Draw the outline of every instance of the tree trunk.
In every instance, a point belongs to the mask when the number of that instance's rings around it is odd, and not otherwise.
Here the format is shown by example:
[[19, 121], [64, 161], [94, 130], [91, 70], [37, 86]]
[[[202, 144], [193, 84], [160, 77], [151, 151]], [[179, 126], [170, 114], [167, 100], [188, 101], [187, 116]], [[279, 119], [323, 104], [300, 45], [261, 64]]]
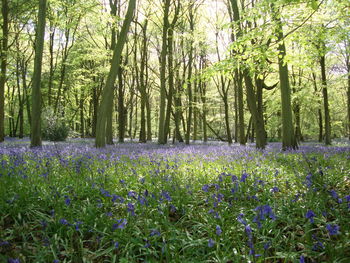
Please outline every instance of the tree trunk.
[[162, 46], [161, 55], [160, 62], [161, 60], [160, 73], [160, 101], [159, 112], [158, 135], [158, 144], [166, 144], [166, 136], [165, 132], [166, 130], [165, 126], [166, 96], [166, 60], [168, 48], [167, 41], [168, 37], [169, 23], [168, 16], [169, 18], [170, 0], [163, 0], [164, 6], [163, 26], [162, 39]]
[[114, 88], [114, 84], [119, 70], [121, 57], [124, 45], [126, 41], [128, 31], [134, 15], [133, 15], [135, 8], [136, 4], [136, 0], [129, 0], [129, 3], [127, 13], [115, 48], [113, 54], [110, 71], [108, 75], [107, 82], [102, 94], [102, 98], [98, 113], [96, 132], [95, 147], [105, 147], [106, 141], [105, 134], [106, 136], [106, 127], [108, 111], [112, 110], [109, 107], [113, 104], [109, 101], [113, 100]]
[[[123, 76], [122, 69], [119, 69], [118, 76], [118, 139], [119, 143], [123, 143], [125, 138], [125, 133], [127, 121], [127, 119], [125, 115], [126, 110], [124, 104], [124, 90], [123, 86], [124, 86]], [[132, 136], [130, 132], [130, 137]]]
[[46, 11], [46, 0], [40, 0], [39, 3], [38, 19], [38, 23], [36, 31], [35, 51], [34, 70], [33, 74], [32, 97], [32, 113], [31, 136], [31, 147], [41, 146], [42, 143], [41, 138], [41, 85], [42, 58], [43, 54], [44, 42], [45, 29]]
[[5, 88], [6, 78], [7, 67], [8, 45], [8, 37], [9, 33], [8, 24], [9, 24], [8, 17], [9, 10], [8, 5], [8, 0], [2, 0], [2, 14], [3, 18], [2, 25], [2, 35], [1, 58], [1, 63], [0, 86], [0, 142], [4, 142], [5, 132]]
[[[187, 123], [186, 134], [185, 143], [188, 145], [190, 143], [190, 139], [192, 122], [193, 102], [192, 85], [191, 81], [192, 77], [192, 73], [193, 53], [193, 42], [192, 38], [189, 40], [190, 44], [189, 58], [188, 65], [188, 72], [187, 83], [188, 103], [188, 110]], [[189, 8], [189, 17], [190, 29], [191, 35], [193, 35], [194, 29], [194, 21], [193, 8], [194, 2], [191, 0]]]
[[237, 70], [235, 72], [235, 76], [237, 88], [238, 109], [238, 116], [239, 122], [238, 126], [239, 142], [241, 145], [245, 145], [246, 144], [245, 133], [244, 113], [244, 107], [243, 92], [242, 77], [241, 73]]
[[250, 110], [252, 117], [252, 121], [253, 119], [252, 125], [254, 125], [256, 136], [256, 148], [260, 149], [264, 149], [266, 145], [266, 134], [264, 124], [264, 122], [259, 113], [257, 107], [256, 102], [257, 100], [255, 94], [252, 80], [247, 70], [246, 69], [243, 73], [244, 78], [246, 87], [247, 97], [248, 106]]
[[291, 103], [291, 94], [289, 81], [288, 70], [288, 64], [284, 61], [286, 54], [286, 50], [284, 40], [281, 17], [277, 17], [277, 10], [274, 10], [274, 6], [272, 11], [274, 18], [273, 18], [277, 24], [276, 33], [277, 38], [279, 42], [278, 49], [278, 58], [279, 74], [281, 95], [282, 115], [282, 149], [285, 150], [290, 149], [294, 149], [298, 148], [298, 147], [294, 132], [293, 119]]
[[327, 82], [325, 64], [325, 55], [322, 55], [320, 58], [321, 75], [322, 83], [322, 90], [324, 106], [325, 127], [325, 145], [330, 145], [331, 143], [331, 130], [330, 115], [328, 97]]

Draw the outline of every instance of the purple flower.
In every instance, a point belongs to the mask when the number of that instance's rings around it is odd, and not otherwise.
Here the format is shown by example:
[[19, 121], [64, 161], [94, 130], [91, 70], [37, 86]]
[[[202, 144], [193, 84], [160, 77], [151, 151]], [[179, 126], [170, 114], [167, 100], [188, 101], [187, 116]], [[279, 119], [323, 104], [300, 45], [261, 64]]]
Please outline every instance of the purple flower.
[[133, 204], [129, 202], [127, 205], [127, 209], [129, 213], [131, 213], [132, 216], [135, 216], [135, 209]]
[[79, 226], [84, 223], [80, 222], [82, 221], [76, 221], [75, 224], [75, 230], [79, 231], [77, 230], [79, 230]]
[[205, 184], [206, 185], [203, 185], [202, 189], [204, 192], [208, 192], [209, 190], [209, 185]]
[[3, 246], [8, 246], [11, 244], [7, 241], [0, 241], [0, 247]]
[[242, 217], [244, 217], [244, 214], [242, 213], [240, 213], [237, 218], [238, 222], [239, 222], [246, 226], [247, 224], [246, 220]]
[[57, 259], [56, 259], [52, 262], [54, 263], [58, 263], [61, 262]]
[[348, 196], [345, 196], [346, 201], [349, 202], [350, 202], [350, 195], [346, 195]]
[[240, 182], [245, 182], [248, 176], [248, 174], [247, 173], [243, 173], [241, 177]]
[[117, 221], [116, 219], [117, 223], [113, 224], [112, 229], [113, 231], [117, 229], [123, 229], [125, 228], [127, 224], [127, 220], [125, 219], [117, 219]]
[[117, 240], [114, 244], [114, 248], [117, 249], [118, 249], [119, 245], [119, 242]]
[[274, 186], [276, 187], [273, 187], [271, 190], [270, 188], [270, 192], [275, 193], [280, 191], [278, 187]]
[[303, 255], [301, 255], [299, 261], [301, 263], [305, 263], [305, 259]]
[[216, 227], [216, 235], [219, 235], [217, 236], [221, 235], [222, 231], [221, 227], [218, 225]]
[[333, 190], [329, 190], [331, 191], [329, 192], [331, 196], [335, 199], [338, 199], [338, 195], [334, 189], [331, 189]]
[[330, 235], [338, 235], [339, 233], [339, 229], [340, 229], [339, 225], [335, 224], [327, 224], [326, 227]]
[[210, 248], [214, 246], [215, 245], [215, 241], [214, 240], [210, 238], [208, 241], [208, 247]]
[[67, 197], [65, 200], [65, 203], [68, 207], [70, 205], [71, 201], [71, 199]]
[[163, 198], [161, 199], [162, 201], [164, 197], [165, 200], [170, 201], [172, 200], [169, 194], [170, 193], [166, 191], [162, 191], [161, 195], [162, 195]]
[[325, 248], [322, 242], [318, 241], [313, 245], [312, 249], [313, 251], [317, 251], [321, 250]]
[[128, 197], [131, 197], [136, 199], [136, 195], [137, 195], [135, 191], [129, 191], [128, 193]]
[[264, 250], [266, 250], [270, 247], [271, 243], [270, 241], [264, 244]]
[[63, 218], [62, 219], [61, 218], [59, 222], [63, 225], [68, 225], [69, 224], [67, 220]]
[[10, 258], [9, 260], [8, 258], [8, 263], [20, 263], [20, 260], [18, 259], [14, 259]]
[[251, 225], [246, 225], [245, 227], [245, 231], [249, 239], [253, 238], [252, 237], [252, 230], [250, 226]]
[[311, 210], [308, 210], [305, 216], [307, 219], [310, 219], [310, 223], [314, 223], [314, 221], [313, 217], [315, 217], [315, 213]]
[[157, 236], [155, 235], [160, 236], [161, 235], [159, 231], [155, 229], [152, 229], [150, 234], [151, 238], [153, 236]]

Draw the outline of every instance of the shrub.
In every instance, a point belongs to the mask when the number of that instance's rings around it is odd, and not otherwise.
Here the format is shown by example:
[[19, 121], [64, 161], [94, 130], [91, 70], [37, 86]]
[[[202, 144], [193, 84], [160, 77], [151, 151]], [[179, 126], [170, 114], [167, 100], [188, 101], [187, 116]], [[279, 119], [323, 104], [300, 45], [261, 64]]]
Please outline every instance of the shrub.
[[69, 132], [69, 128], [66, 124], [64, 119], [63, 118], [58, 116], [60, 114], [55, 114], [52, 109], [46, 109], [43, 113], [42, 129], [42, 133], [43, 139], [53, 141], [65, 141], [68, 136]]

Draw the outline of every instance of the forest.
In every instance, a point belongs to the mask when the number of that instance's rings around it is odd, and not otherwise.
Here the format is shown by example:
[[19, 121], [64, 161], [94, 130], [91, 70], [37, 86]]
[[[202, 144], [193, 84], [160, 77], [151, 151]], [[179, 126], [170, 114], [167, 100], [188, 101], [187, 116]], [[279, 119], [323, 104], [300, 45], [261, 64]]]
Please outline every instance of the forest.
[[254, 263], [291, 262], [350, 262], [350, 4], [347, 0], [1, 0], [0, 67], [0, 262], [14, 263], [69, 262], [77, 263], [94, 262], [250, 262]]
[[146, 142], [155, 139], [161, 144], [173, 141], [181, 142], [218, 140], [245, 145], [247, 141], [256, 141], [257, 148], [264, 148], [268, 141], [283, 141], [283, 148], [296, 147], [299, 142], [310, 140], [331, 144], [332, 138], [350, 137], [350, 88], [349, 5], [347, 1], [199, 1], [141, 1], [137, 2], [52, 0], [39, 7], [37, 1], [17, 1], [2, 1], [2, 26], [0, 100], [0, 141], [6, 135], [20, 138], [33, 134], [32, 145], [40, 145], [41, 137], [48, 138], [48, 130], [56, 130], [58, 138], [67, 133], [72, 137], [96, 137], [96, 146], [102, 147], [106, 144], [113, 144], [113, 137], [122, 142], [126, 139]]

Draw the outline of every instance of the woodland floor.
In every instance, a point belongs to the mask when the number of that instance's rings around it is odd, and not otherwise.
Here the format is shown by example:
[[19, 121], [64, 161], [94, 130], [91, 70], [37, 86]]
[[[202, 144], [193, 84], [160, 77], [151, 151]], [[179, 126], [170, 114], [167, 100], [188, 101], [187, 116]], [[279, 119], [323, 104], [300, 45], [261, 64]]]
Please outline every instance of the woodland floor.
[[280, 143], [270, 143], [265, 151], [257, 151], [253, 145], [243, 146], [212, 142], [207, 144], [197, 143], [187, 146], [182, 144], [161, 146], [154, 143], [142, 144], [131, 142], [109, 146], [104, 149], [95, 149], [91, 139], [74, 139], [60, 143], [45, 142], [42, 148], [29, 149], [29, 140], [8, 139], [0, 147], [0, 262], [328, 262], [350, 262], [350, 145], [345, 141], [339, 141], [328, 147], [315, 143], [303, 143], [298, 150], [282, 152]]

